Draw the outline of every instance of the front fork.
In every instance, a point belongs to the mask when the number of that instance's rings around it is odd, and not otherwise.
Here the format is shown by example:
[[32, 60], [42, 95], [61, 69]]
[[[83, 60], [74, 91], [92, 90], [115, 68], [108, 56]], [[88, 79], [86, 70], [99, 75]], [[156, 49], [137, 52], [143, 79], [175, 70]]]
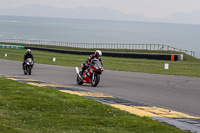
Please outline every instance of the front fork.
[[95, 74], [97, 73], [93, 72], [92, 74], [92, 78], [91, 79], [93, 83], [95, 80]]

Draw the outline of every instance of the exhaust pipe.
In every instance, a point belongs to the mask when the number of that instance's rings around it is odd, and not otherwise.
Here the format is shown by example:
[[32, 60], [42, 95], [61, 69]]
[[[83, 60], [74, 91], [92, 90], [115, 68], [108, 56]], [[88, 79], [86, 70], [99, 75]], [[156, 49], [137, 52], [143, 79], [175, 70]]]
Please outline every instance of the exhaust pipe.
[[75, 67], [76, 73], [79, 74], [79, 70], [78, 67]]
[[77, 74], [80, 78], [81, 79], [82, 79], [81, 75], [79, 73], [79, 69], [80, 68], [76, 67], [75, 68]]

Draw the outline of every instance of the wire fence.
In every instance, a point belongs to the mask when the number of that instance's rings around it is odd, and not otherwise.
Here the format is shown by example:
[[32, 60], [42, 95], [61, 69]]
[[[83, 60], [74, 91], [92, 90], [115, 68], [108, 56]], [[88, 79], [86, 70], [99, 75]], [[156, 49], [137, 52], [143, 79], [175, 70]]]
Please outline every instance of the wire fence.
[[106, 49], [123, 49], [140, 50], [155, 50], [170, 51], [174, 51], [183, 52], [192, 56], [195, 56], [195, 52], [193, 51], [186, 50], [180, 49], [166, 45], [162, 44], [136, 44], [118, 43], [73, 43], [69, 42], [53, 41], [36, 40], [32, 40], [16, 39], [10, 39], [0, 38], [0, 42], [3, 43], [9, 43], [24, 44], [41, 45], [45, 45], [62, 46], [66, 47], [83, 48], [89, 48]]

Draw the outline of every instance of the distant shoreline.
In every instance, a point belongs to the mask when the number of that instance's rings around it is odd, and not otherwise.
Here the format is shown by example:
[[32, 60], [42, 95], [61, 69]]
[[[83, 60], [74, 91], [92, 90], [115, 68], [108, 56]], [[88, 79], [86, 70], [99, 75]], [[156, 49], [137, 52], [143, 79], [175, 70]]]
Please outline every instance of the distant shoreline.
[[179, 23], [165, 22], [161, 22], [145, 21], [138, 21], [122, 20], [115, 20], [103, 19], [99, 19], [87, 18], [89, 19], [85, 18], [74, 18], [70, 17], [72, 18], [68, 17], [70, 18], [62, 17], [54, 17], [38, 16], [29, 16], [23, 15], [25, 16], [21, 15], [2, 15], [4, 14], [0, 15], [0, 17], [7, 17], [5, 18], [10, 17], [19, 17], [32, 18], [36, 18], [43, 19], [41, 18], [48, 19], [55, 19], [66, 20], [64, 19], [72, 20], [70, 19], [75, 20], [82, 20], [89, 21], [87, 20], [96, 21], [108, 21], [113, 22], [111, 21], [116, 22], [123, 22], [138, 23], [145, 23], [160, 24], [165, 24], [180, 25], [195, 25], [200, 26], [200, 24], [196, 24], [184, 23]]

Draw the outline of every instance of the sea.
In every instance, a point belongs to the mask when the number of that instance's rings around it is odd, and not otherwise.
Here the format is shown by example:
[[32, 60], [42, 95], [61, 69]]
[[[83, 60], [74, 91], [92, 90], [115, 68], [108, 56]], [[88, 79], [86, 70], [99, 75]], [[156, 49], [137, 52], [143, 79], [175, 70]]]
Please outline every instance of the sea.
[[200, 25], [190, 24], [182, 24], [164, 23], [142, 22], [125, 21], [103, 20], [82, 19], [62, 18], [33, 17], [21, 16], [0, 16], [0, 38], [11, 39], [39, 40], [52, 41], [58, 41], [78, 43], [117, 43], [140, 44], [162, 44], [167, 45], [181, 49], [195, 52], [195, 57], [200, 58]]

